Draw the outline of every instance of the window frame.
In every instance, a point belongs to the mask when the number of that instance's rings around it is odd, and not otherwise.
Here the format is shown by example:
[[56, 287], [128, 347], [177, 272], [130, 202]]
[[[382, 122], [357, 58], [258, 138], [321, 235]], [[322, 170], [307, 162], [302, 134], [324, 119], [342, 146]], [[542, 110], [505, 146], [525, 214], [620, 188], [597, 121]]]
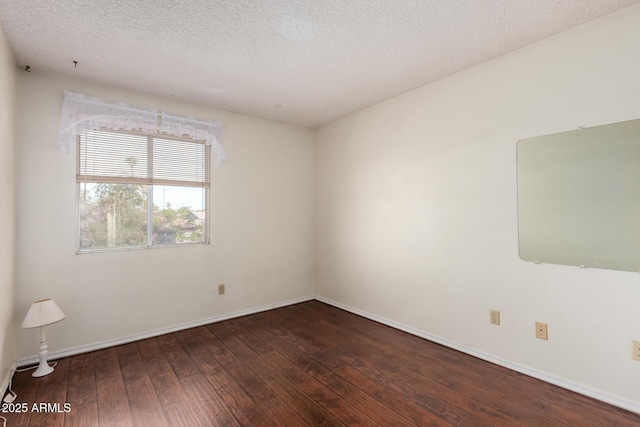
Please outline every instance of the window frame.
[[[193, 139], [187, 136], [177, 136], [159, 132], [152, 133], [135, 130], [111, 129], [103, 128], [86, 131], [81, 134], [76, 135], [76, 200], [75, 204], [76, 218], [76, 237], [75, 242], [76, 254], [81, 254], [148, 249], [155, 249], [196, 246], [210, 244], [210, 198], [211, 176], [211, 146], [206, 141]], [[113, 177], [113, 181], [103, 177], [98, 180], [88, 180], [85, 173], [84, 180], [80, 180], [80, 161], [82, 138], [86, 136], [88, 132], [102, 132], [146, 137], [147, 141], [147, 150], [146, 148], [148, 171], [153, 169], [153, 139], [158, 139], [199, 144], [203, 145], [205, 152], [205, 157], [203, 161], [205, 168], [204, 174], [206, 178], [202, 185], [185, 185], [182, 181], [162, 180], [154, 183], [153, 176], [147, 178], [147, 182], [139, 178], [128, 179], [121, 177]], [[108, 184], [130, 184], [147, 186], [146, 199], [147, 206], [146, 213], [147, 229], [145, 245], [129, 246], [104, 247], [93, 249], [81, 249], [81, 216], [80, 212], [82, 192], [81, 186], [88, 183], [97, 184], [103, 183]], [[203, 241], [197, 242], [188, 242], [176, 244], [153, 244], [154, 228], [153, 222], [154, 216], [154, 207], [153, 190], [154, 186], [166, 186], [188, 188], [201, 188], [204, 192], [203, 208], [205, 212], [205, 217], [203, 225]]]

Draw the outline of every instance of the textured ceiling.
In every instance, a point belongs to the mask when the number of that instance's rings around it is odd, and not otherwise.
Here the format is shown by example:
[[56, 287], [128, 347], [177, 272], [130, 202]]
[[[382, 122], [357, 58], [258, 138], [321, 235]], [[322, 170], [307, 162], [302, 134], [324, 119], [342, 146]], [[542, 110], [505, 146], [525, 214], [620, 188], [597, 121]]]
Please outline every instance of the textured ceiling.
[[273, 120], [314, 127], [552, 35], [636, 3], [640, 0], [275, 0], [268, 1], [156, 0], [59, 0], [55, 1], [0, 0], [0, 21], [19, 64], [36, 70], [85, 79]]

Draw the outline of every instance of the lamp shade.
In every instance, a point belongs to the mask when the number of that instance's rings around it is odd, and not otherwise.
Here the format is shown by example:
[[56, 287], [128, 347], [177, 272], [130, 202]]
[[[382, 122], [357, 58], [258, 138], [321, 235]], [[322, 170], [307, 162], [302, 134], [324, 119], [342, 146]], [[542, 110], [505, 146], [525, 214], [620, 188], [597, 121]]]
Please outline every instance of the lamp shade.
[[34, 328], [43, 326], [58, 322], [65, 319], [65, 315], [54, 301], [50, 299], [45, 299], [33, 303], [29, 309], [22, 324], [22, 328]]

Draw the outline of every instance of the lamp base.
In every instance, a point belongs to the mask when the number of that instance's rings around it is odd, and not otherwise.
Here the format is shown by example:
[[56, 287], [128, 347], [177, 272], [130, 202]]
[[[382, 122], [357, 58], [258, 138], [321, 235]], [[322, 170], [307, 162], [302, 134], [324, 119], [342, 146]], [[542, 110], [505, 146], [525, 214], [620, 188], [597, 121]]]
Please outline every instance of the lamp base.
[[39, 360], [40, 360], [38, 368], [32, 373], [32, 377], [42, 377], [47, 375], [53, 372], [54, 368], [48, 365], [47, 358], [47, 343], [44, 337], [44, 332], [43, 334], [43, 340], [40, 345], [39, 354]]
[[54, 369], [45, 362], [44, 365], [41, 363], [36, 370], [32, 373], [32, 377], [42, 377], [48, 375], [54, 371]]

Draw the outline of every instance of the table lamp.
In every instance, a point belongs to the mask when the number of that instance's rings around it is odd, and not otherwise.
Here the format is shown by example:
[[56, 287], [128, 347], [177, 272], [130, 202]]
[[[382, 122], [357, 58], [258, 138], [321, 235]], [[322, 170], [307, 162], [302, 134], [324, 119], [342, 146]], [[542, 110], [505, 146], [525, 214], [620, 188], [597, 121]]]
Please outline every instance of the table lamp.
[[22, 328], [34, 328], [39, 327], [41, 331], [41, 341], [39, 351], [39, 365], [37, 369], [32, 375], [32, 377], [41, 377], [52, 373], [54, 369], [47, 364], [47, 343], [45, 335], [45, 326], [58, 322], [65, 319], [65, 315], [54, 301], [50, 299], [45, 299], [33, 303], [29, 309], [22, 324]]

